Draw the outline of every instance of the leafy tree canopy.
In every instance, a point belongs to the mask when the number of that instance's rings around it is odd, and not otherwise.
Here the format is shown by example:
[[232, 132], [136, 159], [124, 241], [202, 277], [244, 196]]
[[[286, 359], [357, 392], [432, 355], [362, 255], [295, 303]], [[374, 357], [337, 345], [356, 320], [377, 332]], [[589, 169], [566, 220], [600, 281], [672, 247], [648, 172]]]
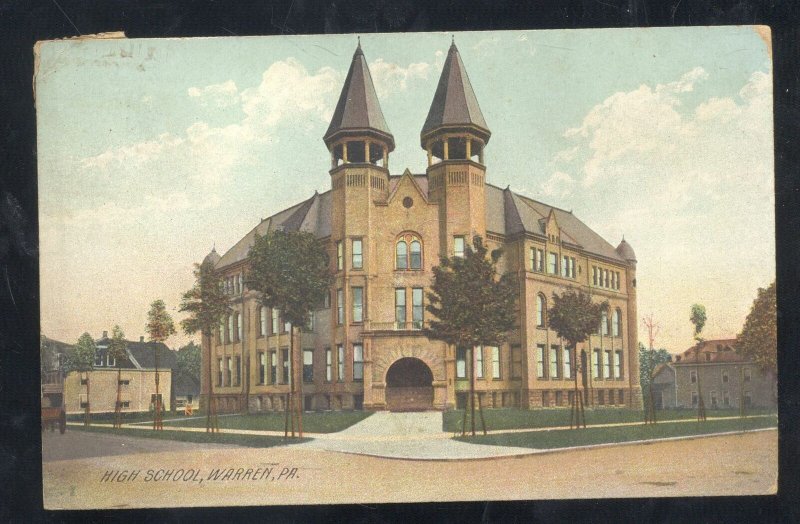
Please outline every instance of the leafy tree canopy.
[[66, 354], [64, 365], [64, 371], [68, 373], [72, 371], [81, 372], [85, 372], [92, 371], [94, 367], [95, 357], [97, 349], [95, 343], [90, 334], [85, 332], [79, 338], [76, 344], [70, 347]]
[[472, 247], [467, 246], [464, 257], [440, 258], [440, 265], [433, 268], [433, 279], [426, 309], [436, 317], [425, 330], [427, 336], [460, 347], [472, 347], [480, 345], [499, 346], [516, 323], [515, 306], [518, 294], [518, 289], [512, 276], [508, 274], [498, 277], [496, 265], [502, 255], [502, 250], [495, 250], [487, 257], [488, 250], [480, 236], [474, 236]]
[[163, 342], [172, 335], [176, 333], [174, 323], [171, 317], [167, 311], [163, 300], [158, 299], [152, 302], [148, 314], [148, 319], [146, 329], [149, 335], [150, 341], [157, 342]]
[[123, 359], [127, 358], [127, 342], [125, 339], [125, 335], [119, 325], [115, 325], [112, 330], [112, 335], [107, 349], [108, 355], [115, 359], [118, 367], [122, 365]]
[[742, 331], [737, 337], [736, 348], [738, 352], [750, 358], [763, 369], [777, 371], [777, 320], [776, 285], [774, 281], [768, 288], [758, 288], [757, 296], [745, 321]]
[[223, 293], [222, 278], [215, 270], [212, 261], [205, 261], [201, 264], [195, 264], [195, 283], [192, 288], [183, 294], [179, 311], [189, 313], [189, 317], [182, 320], [181, 325], [184, 332], [189, 335], [199, 332], [204, 336], [210, 337], [222, 318], [230, 312], [229, 298]]
[[653, 372], [658, 365], [664, 363], [672, 361], [672, 357], [666, 349], [649, 349], [640, 343], [639, 346], [639, 362], [640, 384], [644, 389], [649, 386]]
[[194, 342], [190, 342], [190, 343], [180, 348], [177, 354], [177, 370], [178, 374], [185, 376], [193, 377], [198, 380], [200, 380], [201, 367], [201, 350], [200, 346], [194, 344]]
[[602, 311], [608, 308], [608, 301], [594, 302], [591, 295], [569, 287], [560, 295], [553, 293], [553, 304], [548, 313], [549, 326], [562, 338], [568, 341], [571, 346], [575, 347], [597, 331], [602, 319]]
[[692, 304], [691, 311], [690, 321], [694, 326], [694, 337], [698, 342], [703, 340], [700, 336], [707, 319], [706, 310], [704, 306], [700, 304]]
[[257, 236], [249, 253], [250, 267], [246, 279], [246, 285], [258, 293], [259, 303], [266, 307], [279, 309], [284, 320], [296, 326], [302, 326], [306, 324], [310, 312], [322, 302], [331, 285], [333, 276], [329, 268], [329, 258], [322, 243], [310, 232], [276, 230], [267, 232], [264, 236]]

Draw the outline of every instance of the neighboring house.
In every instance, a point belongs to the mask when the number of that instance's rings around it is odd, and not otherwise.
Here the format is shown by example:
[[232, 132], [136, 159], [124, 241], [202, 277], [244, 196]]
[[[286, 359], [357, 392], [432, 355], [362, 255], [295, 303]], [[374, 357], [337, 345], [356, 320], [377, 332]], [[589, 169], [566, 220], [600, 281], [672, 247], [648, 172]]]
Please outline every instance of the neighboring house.
[[[325, 302], [313, 314], [300, 342], [303, 377], [302, 393], [305, 409], [447, 409], [464, 405], [469, 385], [467, 351], [425, 337], [422, 330], [429, 320], [425, 304], [434, 268], [442, 256], [462, 256], [474, 235], [482, 235], [490, 249], [504, 248], [499, 270], [517, 275], [520, 281], [519, 326], [501, 347], [480, 347], [476, 352], [476, 387], [484, 407], [568, 406], [572, 395], [575, 360], [585, 363], [580, 380], [593, 404], [640, 407], [636, 297], [636, 256], [624, 238], [615, 248], [571, 213], [488, 183], [484, 151], [491, 135], [455, 44], [450, 47], [420, 138], [421, 158], [428, 158], [425, 173], [389, 172], [389, 157], [396, 144], [382, 112], [360, 44], [354, 56], [324, 141], [330, 158], [330, 189], [261, 221], [257, 226], [221, 256], [214, 250], [206, 257], [224, 278], [224, 291], [231, 296], [233, 311], [209, 340], [203, 340], [202, 389], [207, 396], [210, 365], [215, 402], [219, 411], [281, 410], [289, 387], [289, 342], [287, 326], [278, 311], [260, 307], [254, 292], [243, 285], [254, 237], [276, 229], [311, 232], [326, 244], [336, 279]], [[549, 326], [547, 312], [553, 293], [576, 287], [611, 305], [599, 331], [577, 350], [565, 346]]]
[[[172, 377], [176, 362], [175, 352], [162, 343], [145, 342], [143, 337], [137, 342], [127, 341], [127, 356], [121, 364], [121, 400], [123, 412], [138, 412], [151, 410], [155, 400], [155, 361], [154, 348], [158, 350], [159, 364], [159, 391], [166, 411], [173, 405], [172, 392]], [[107, 332], [103, 332], [103, 337], [96, 341], [97, 351], [93, 370], [90, 374], [90, 397], [92, 413], [114, 412], [117, 392], [117, 362], [106, 353], [110, 339]], [[67, 413], [81, 413], [85, 410], [86, 397], [85, 374], [74, 372], [68, 374], [65, 380], [65, 398]]]
[[178, 410], [184, 410], [188, 405], [194, 410], [199, 409], [200, 391], [200, 382], [199, 377], [190, 376], [184, 373], [175, 372], [173, 376], [174, 409]]
[[702, 393], [706, 409], [738, 408], [743, 404], [745, 408], [752, 407], [777, 407], [777, 380], [774, 373], [763, 371], [735, 350], [735, 339], [705, 340], [699, 347], [693, 346], [677, 356], [672, 363], [664, 364], [657, 367], [654, 374], [654, 400], [657, 408], [696, 408]]

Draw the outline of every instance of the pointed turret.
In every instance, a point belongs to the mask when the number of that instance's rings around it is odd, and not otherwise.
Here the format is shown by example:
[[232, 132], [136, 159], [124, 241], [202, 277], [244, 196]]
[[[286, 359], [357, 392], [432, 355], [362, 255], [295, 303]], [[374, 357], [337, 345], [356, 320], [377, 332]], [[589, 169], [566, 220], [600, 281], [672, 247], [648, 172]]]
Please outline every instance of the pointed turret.
[[213, 266], [214, 265], [219, 261], [221, 257], [220, 256], [216, 251], [214, 246], [209, 254], [204, 258], [203, 263], [209, 263]]
[[359, 42], [352, 59], [350, 67], [329, 127], [323, 138], [327, 146], [331, 150], [345, 139], [350, 138], [363, 139], [367, 137], [373, 138], [392, 151], [395, 145], [393, 136], [385, 120], [374, 86], [367, 63]]

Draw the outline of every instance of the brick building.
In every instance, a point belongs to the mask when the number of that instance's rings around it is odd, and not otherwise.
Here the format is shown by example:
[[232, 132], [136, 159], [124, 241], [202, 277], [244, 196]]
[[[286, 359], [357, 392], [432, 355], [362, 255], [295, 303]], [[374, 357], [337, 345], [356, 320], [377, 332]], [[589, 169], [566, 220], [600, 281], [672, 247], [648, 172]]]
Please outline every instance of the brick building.
[[[329, 128], [323, 138], [331, 160], [331, 189], [265, 219], [220, 257], [214, 250], [207, 257], [222, 275], [235, 310], [210, 340], [204, 340], [203, 392], [208, 392], [208, 348], [211, 344], [214, 390], [220, 411], [254, 411], [282, 409], [290, 375], [288, 330], [278, 312], [259, 307], [255, 294], [244, 286], [248, 252], [256, 235], [275, 229], [311, 231], [327, 245], [336, 279], [329, 295], [294, 345], [302, 352], [304, 406], [309, 409], [448, 409], [463, 403], [468, 386], [466, 352], [426, 338], [420, 330], [426, 325], [425, 294], [440, 256], [460, 255], [475, 234], [482, 236], [491, 248], [504, 247], [500, 270], [519, 274], [519, 326], [503, 346], [476, 349], [476, 385], [485, 406], [568, 406], [576, 358], [585, 363], [581, 379], [591, 403], [640, 406], [641, 398], [638, 381], [636, 292], [636, 260], [632, 247], [623, 239], [616, 249], [571, 213], [488, 183], [484, 152], [491, 135], [455, 44], [450, 49], [419, 142], [429, 165], [424, 173], [389, 174], [389, 157], [396, 145], [382, 112], [360, 44], [356, 50]], [[548, 327], [547, 310], [553, 293], [570, 287], [580, 287], [611, 306], [597, 334], [577, 352], [565, 346]]]

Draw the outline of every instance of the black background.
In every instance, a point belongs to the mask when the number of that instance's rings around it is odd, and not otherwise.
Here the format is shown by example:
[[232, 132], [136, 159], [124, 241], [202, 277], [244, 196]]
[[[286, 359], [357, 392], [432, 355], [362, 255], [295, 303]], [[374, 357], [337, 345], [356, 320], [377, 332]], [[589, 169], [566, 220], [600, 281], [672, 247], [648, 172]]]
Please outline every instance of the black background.
[[[454, 1], [368, 0], [315, 1], [311, 0], [249, 1], [172, 1], [0, 0], [0, 375], [0, 521], [61, 521], [129, 520], [149, 522], [269, 520], [275, 522], [337, 521], [342, 522], [448, 521], [518, 522], [559, 521], [586, 522], [638, 521], [643, 522], [796, 522], [800, 521], [797, 460], [798, 421], [798, 313], [800, 204], [799, 137], [800, 133], [799, 2], [772, 0], [717, 1], [709, 0], [573, 0], [528, 2], [505, 0]], [[32, 87], [34, 42], [40, 40], [120, 30], [130, 38], [253, 35], [613, 27], [758, 24], [771, 25], [773, 36], [775, 131], [777, 270], [779, 323], [780, 476], [778, 497], [744, 497], [460, 503], [153, 510], [141, 511], [43, 512], [42, 507], [39, 413], [37, 206], [35, 113]], [[107, 298], [102, 289], [93, 290], [98, 301]], [[748, 246], [732, 246], [731, 257]], [[370, 489], [369, 477], [365, 474], [363, 489]], [[455, 478], [452, 491], [459, 491]]]

